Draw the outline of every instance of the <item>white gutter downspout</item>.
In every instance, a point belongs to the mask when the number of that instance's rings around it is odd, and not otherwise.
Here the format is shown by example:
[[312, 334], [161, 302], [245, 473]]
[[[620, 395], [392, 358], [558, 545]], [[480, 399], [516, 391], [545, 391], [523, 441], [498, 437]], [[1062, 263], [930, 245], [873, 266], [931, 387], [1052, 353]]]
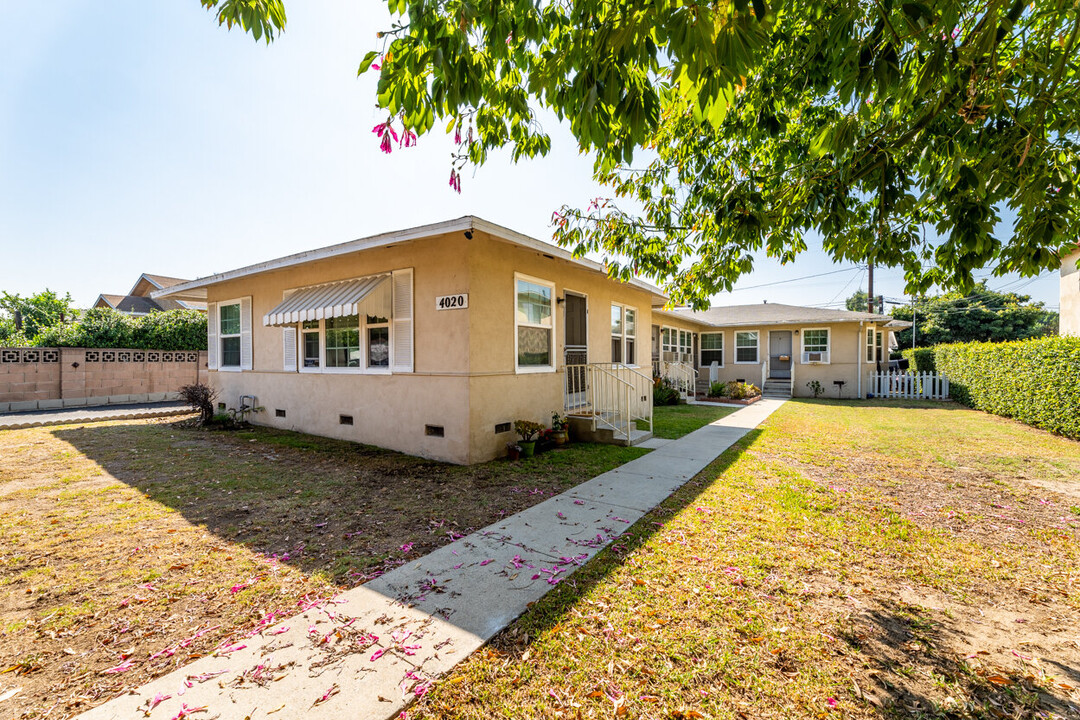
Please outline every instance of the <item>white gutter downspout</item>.
[[864, 349], [863, 345], [865, 342], [864, 321], [860, 321], [859, 326], [859, 335], [856, 343], [857, 355], [857, 365], [858, 369], [857, 373], [858, 399], [864, 399], [862, 389], [862, 357], [864, 353]]

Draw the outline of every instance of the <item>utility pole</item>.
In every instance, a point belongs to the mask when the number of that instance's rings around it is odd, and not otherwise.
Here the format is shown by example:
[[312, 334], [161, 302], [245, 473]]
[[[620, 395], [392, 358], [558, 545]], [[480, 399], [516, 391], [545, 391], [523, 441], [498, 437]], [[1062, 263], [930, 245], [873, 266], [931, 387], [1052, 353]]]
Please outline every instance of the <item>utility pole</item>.
[[867, 293], [868, 311], [870, 313], [874, 313], [874, 287], [873, 283], [874, 275], [874, 266], [873, 261], [869, 261], [868, 266], [868, 289]]

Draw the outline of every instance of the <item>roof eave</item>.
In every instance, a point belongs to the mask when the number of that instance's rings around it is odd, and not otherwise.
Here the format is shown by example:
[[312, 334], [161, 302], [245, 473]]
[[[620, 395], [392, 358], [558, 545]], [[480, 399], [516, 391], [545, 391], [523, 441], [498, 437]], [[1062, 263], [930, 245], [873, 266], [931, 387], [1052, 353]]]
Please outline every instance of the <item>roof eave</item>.
[[[501, 240], [532, 249], [606, 275], [606, 270], [602, 264], [585, 258], [578, 258], [568, 251], [474, 216], [466, 216], [456, 219], [373, 236], [291, 255], [190, 281], [154, 291], [149, 296], [154, 299], [166, 297], [183, 300], [206, 301], [206, 288], [211, 285], [252, 275], [362, 251], [454, 232], [481, 231]], [[664, 303], [668, 298], [659, 289], [646, 282], [634, 279], [627, 283], [652, 294]]]

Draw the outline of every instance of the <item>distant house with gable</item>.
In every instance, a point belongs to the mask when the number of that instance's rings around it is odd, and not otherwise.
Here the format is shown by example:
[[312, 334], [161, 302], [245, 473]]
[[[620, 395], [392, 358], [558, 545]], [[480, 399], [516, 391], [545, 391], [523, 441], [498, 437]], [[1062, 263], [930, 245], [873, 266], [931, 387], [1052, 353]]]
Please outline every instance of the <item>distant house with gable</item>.
[[126, 295], [100, 294], [94, 304], [94, 308], [110, 308], [132, 316], [142, 316], [154, 312], [178, 309], [192, 309], [206, 312], [206, 302], [164, 298], [156, 299], [151, 297], [151, 293], [190, 281], [189, 280], [160, 275], [142, 273], [132, 289]]

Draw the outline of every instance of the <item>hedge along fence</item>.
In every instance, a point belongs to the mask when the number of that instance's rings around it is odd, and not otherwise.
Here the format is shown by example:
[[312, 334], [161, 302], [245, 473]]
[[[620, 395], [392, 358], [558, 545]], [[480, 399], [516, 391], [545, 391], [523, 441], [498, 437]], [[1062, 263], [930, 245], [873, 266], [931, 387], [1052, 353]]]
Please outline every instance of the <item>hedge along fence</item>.
[[902, 351], [901, 356], [909, 361], [909, 368], [911, 372], [920, 373], [932, 373], [937, 371], [934, 356], [935, 351], [933, 347], [927, 347], [925, 348], [909, 348]]
[[36, 347], [116, 348], [170, 351], [207, 349], [207, 320], [204, 313], [194, 310], [172, 310], [134, 317], [109, 308], [96, 308], [85, 311], [76, 322], [44, 328], [30, 343]]
[[971, 343], [942, 345], [932, 348], [936, 369], [950, 379], [952, 397], [959, 402], [977, 409], [1015, 419], [1030, 425], [1072, 438], [1080, 439], [1080, 337], [1049, 337], [1029, 340], [998, 343]]

